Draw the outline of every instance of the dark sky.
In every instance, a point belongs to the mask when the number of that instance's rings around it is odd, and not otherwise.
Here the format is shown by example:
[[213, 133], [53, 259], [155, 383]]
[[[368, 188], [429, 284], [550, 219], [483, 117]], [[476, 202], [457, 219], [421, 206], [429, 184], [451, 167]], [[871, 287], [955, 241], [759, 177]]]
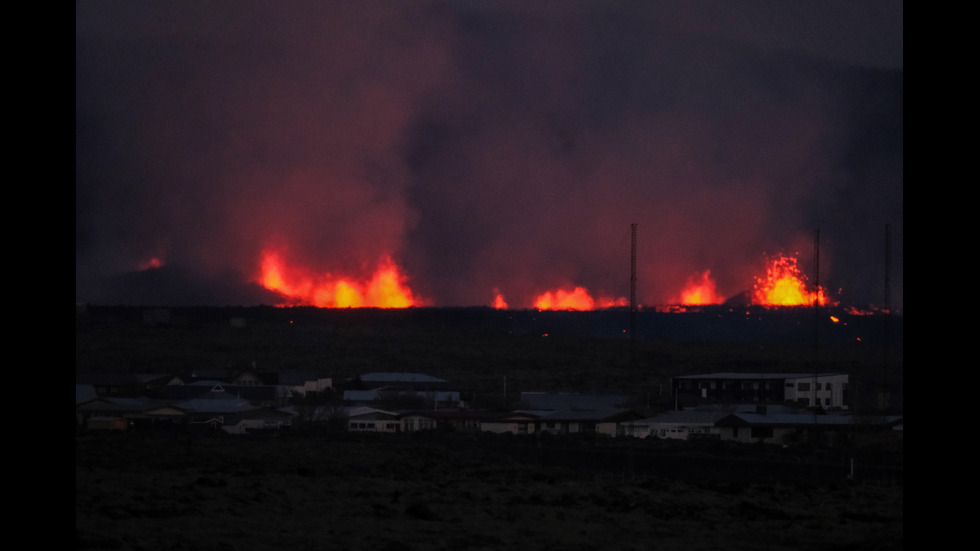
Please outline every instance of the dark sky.
[[[538, 292], [567, 285], [583, 285], [596, 295], [628, 296], [630, 281], [630, 225], [637, 224], [637, 299], [642, 305], [669, 302], [691, 275], [709, 270], [724, 295], [748, 290], [770, 254], [799, 254], [802, 269], [812, 275], [815, 230], [819, 232], [819, 282], [844, 303], [882, 305], [888, 273], [892, 308], [903, 309], [903, 6], [901, 1], [771, 0], [696, 1], [303, 1], [179, 0], [143, 2], [88, 0], [76, 3], [76, 301], [101, 304], [237, 305], [270, 304], [275, 300], [254, 284], [263, 248], [274, 243], [296, 261], [324, 273], [363, 273], [388, 254], [401, 266], [413, 291], [432, 306], [489, 305], [495, 288], [521, 308]], [[139, 270], [150, 258], [162, 259], [163, 268]]]

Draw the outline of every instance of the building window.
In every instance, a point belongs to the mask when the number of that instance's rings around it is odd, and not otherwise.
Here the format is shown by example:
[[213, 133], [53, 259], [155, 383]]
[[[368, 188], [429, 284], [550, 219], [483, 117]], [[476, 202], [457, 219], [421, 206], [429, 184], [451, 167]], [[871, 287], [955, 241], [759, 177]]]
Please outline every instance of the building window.
[[797, 383], [797, 390], [800, 391], [809, 391], [810, 389], [810, 383], [806, 382], [799, 382], [801, 383]]

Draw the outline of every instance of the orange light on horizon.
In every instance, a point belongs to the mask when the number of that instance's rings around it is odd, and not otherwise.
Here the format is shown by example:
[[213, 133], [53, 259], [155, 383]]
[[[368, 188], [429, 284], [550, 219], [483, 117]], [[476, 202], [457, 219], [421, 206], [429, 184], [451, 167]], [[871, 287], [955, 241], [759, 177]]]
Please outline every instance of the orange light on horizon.
[[158, 257], [153, 257], [149, 259], [139, 263], [138, 268], [140, 271], [144, 271], [161, 268], [164, 264], [163, 260]]
[[628, 301], [624, 298], [618, 298], [602, 297], [596, 301], [584, 287], [579, 286], [570, 290], [562, 289], [547, 291], [539, 295], [534, 301], [533, 307], [539, 310], [593, 310], [597, 308], [605, 308], [628, 305]]
[[681, 294], [679, 303], [683, 305], [706, 305], [719, 304], [723, 302], [722, 298], [717, 294], [716, 285], [710, 274], [710, 269], [703, 272], [689, 277]]
[[813, 305], [815, 301], [820, 305], [826, 305], [828, 301], [823, 288], [819, 288], [814, 292], [808, 291], [804, 276], [798, 266], [797, 257], [780, 255], [769, 260], [765, 277], [757, 278], [753, 295], [753, 303], [768, 306], [796, 306]]
[[327, 308], [356, 308], [360, 307], [403, 308], [418, 305], [419, 301], [405, 283], [405, 278], [395, 263], [388, 256], [382, 257], [375, 272], [366, 280], [347, 277], [338, 277], [329, 274], [317, 275], [307, 269], [287, 266], [278, 252], [266, 250], [263, 254], [258, 282], [267, 289], [278, 292], [288, 298], [291, 303]]
[[494, 292], [494, 298], [492, 303], [492, 307], [496, 309], [500, 309], [504, 310], [508, 309], [508, 304], [502, 294], [499, 290], [495, 289]]

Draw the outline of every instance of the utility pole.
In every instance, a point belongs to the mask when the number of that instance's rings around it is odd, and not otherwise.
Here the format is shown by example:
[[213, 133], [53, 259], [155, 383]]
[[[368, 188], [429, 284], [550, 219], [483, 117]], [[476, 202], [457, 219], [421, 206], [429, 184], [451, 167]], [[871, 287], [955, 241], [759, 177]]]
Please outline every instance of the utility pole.
[[814, 316], [814, 346], [813, 369], [813, 378], [812, 385], [813, 401], [814, 423], [816, 423], [816, 417], [819, 406], [819, 399], [817, 391], [817, 385], [819, 366], [819, 348], [820, 304], [820, 283], [819, 260], [819, 229], [814, 231], [814, 290], [813, 304]]
[[629, 357], [631, 371], [635, 369], [635, 340], [637, 307], [636, 302], [636, 245], [637, 223], [631, 223], [631, 263], [630, 286], [630, 359]]
[[890, 298], [890, 263], [891, 249], [890, 224], [885, 224], [885, 276], [883, 330], [883, 339], [882, 366], [879, 387], [879, 391], [878, 406], [881, 413], [885, 413], [889, 406], [888, 381], [889, 363], [890, 359], [889, 355], [890, 321], [891, 313]]

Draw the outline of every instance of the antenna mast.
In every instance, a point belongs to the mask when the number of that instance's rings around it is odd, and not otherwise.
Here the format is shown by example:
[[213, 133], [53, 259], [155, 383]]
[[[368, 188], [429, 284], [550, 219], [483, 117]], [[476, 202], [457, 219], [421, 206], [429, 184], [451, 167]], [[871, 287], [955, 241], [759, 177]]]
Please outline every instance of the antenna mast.
[[814, 347], [813, 370], [812, 391], [813, 401], [814, 423], [816, 423], [816, 413], [820, 408], [817, 386], [819, 367], [819, 337], [820, 315], [819, 309], [820, 301], [820, 293], [819, 248], [819, 229], [814, 230], [814, 251], [813, 255], [814, 269], [814, 287], [815, 289], [813, 301], [814, 317]]
[[631, 223], [631, 264], [630, 287], [630, 366], [634, 368], [635, 331], [636, 321], [635, 321], [637, 309], [636, 300], [636, 241], [637, 223]]

